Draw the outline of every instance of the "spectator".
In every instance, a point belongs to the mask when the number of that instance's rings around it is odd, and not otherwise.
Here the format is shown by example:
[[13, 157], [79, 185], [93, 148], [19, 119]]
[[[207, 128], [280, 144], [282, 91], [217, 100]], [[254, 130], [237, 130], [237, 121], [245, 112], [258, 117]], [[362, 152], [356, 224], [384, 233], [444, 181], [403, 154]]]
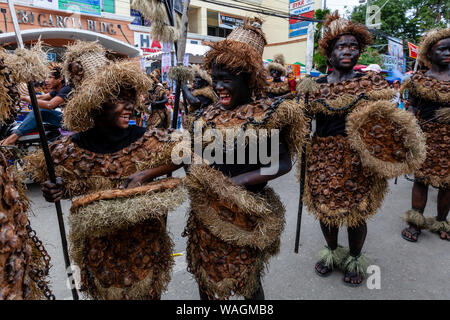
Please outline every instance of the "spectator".
[[[61, 72], [61, 67], [56, 66], [51, 69], [50, 74], [46, 80], [46, 84], [51, 90], [50, 92], [39, 96], [37, 101], [40, 109], [43, 121], [52, 124], [61, 128], [62, 112], [54, 109], [59, 108], [63, 108], [66, 100], [71, 90], [69, 86], [64, 86], [64, 79]], [[19, 127], [7, 138], [0, 142], [1, 145], [14, 145], [17, 140], [22, 136], [36, 130], [37, 126], [35, 117], [33, 112], [30, 112]], [[21, 100], [31, 103], [30, 96], [21, 96]]]

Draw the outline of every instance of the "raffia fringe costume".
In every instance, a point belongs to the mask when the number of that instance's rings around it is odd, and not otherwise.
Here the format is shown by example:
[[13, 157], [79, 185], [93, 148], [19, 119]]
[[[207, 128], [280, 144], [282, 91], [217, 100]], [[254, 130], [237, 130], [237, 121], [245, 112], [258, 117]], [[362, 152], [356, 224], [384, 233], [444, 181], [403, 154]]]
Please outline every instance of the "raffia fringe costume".
[[[0, 300], [23, 300], [44, 299], [43, 293], [37, 284], [49, 288], [45, 277], [48, 273], [50, 260], [48, 254], [45, 258], [38, 249], [31, 237], [32, 230], [29, 224], [27, 213], [29, 206], [20, 177], [14, 166], [10, 164], [10, 153], [7, 149], [0, 148]], [[12, 89], [15, 83], [37, 79], [46, 74], [46, 69], [43, 63], [45, 55], [40, 48], [39, 43], [30, 49], [17, 49], [14, 54], [8, 54], [0, 47], [0, 123], [9, 118], [14, 112], [15, 103]], [[41, 243], [41, 249], [45, 249]]]
[[[152, 108], [149, 115], [146, 126], [149, 128], [159, 128], [166, 129], [170, 128], [171, 124], [171, 114], [168, 108], [164, 107], [165, 108]], [[154, 92], [149, 97], [151, 101], [160, 101], [164, 98], [165, 90], [162, 84], [158, 83], [155, 88]]]
[[[281, 96], [287, 94], [291, 92], [289, 84], [287, 80], [280, 82], [271, 82], [267, 88], [266, 93], [274, 97]], [[266, 69], [270, 75], [271, 70], [276, 70], [280, 72], [282, 76], [285, 76], [287, 72], [285, 65], [285, 59], [283, 54], [278, 54], [274, 56], [273, 61], [268, 64]]]
[[[284, 208], [278, 197], [271, 188], [265, 187], [260, 193], [254, 193], [236, 185], [226, 176], [205, 164], [201, 165], [192, 164], [185, 182], [190, 195], [191, 207], [188, 223], [184, 235], [188, 237], [187, 255], [188, 269], [195, 277], [203, 291], [212, 299], [225, 299], [235, 294], [249, 298], [257, 287], [260, 275], [271, 257], [279, 252], [280, 236], [284, 226]], [[291, 156], [299, 155], [306, 127], [305, 119], [293, 101], [286, 101], [276, 104], [272, 100], [268, 99], [241, 106], [231, 111], [220, 110], [218, 104], [209, 106], [203, 113], [197, 114], [192, 124], [204, 129], [216, 128], [225, 138], [225, 129], [236, 134], [241, 130], [254, 129], [256, 133], [264, 129], [280, 129], [282, 138], [288, 143]]]
[[[173, 147], [179, 142], [165, 131], [157, 129], [151, 129], [146, 132], [143, 137], [120, 151], [110, 154], [98, 154], [79, 148], [68, 136], [50, 146], [57, 174], [65, 181], [65, 198], [74, 199], [69, 220], [71, 230], [70, 234], [71, 254], [72, 259], [81, 269], [83, 290], [87, 290], [88, 295], [96, 299], [154, 299], [159, 297], [168, 284], [173, 260], [171, 256], [173, 244], [167, 233], [165, 226], [165, 215], [185, 200], [185, 193], [180, 185], [181, 180], [173, 178], [161, 180], [144, 187], [127, 190], [116, 190], [125, 178], [136, 172], [169, 163]], [[42, 153], [29, 158], [29, 166], [34, 169], [35, 180], [43, 182], [47, 177]]]
[[370, 73], [359, 78], [338, 83], [316, 83], [310, 79], [304, 80], [297, 88], [299, 93], [308, 94], [307, 110], [313, 116], [319, 113], [327, 115], [346, 115], [346, 137], [341, 135], [322, 137], [314, 135], [308, 149], [307, 175], [304, 200], [310, 212], [327, 225], [338, 227], [342, 226], [355, 227], [376, 213], [382, 202], [387, 189], [387, 179], [413, 171], [421, 165], [425, 156], [425, 140], [417, 123], [412, 115], [395, 107], [390, 101], [393, 95], [388, 83], [379, 75]]

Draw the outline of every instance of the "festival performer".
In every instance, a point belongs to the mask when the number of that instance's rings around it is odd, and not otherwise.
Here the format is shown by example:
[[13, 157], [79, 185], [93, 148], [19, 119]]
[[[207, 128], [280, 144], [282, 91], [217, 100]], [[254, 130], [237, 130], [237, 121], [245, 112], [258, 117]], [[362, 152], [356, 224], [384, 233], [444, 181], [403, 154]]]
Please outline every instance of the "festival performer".
[[[371, 43], [372, 36], [365, 26], [340, 18], [337, 12], [326, 18], [324, 25], [326, 29], [319, 43], [320, 50], [327, 56], [328, 62], [334, 70], [331, 74], [318, 79], [304, 78], [297, 88], [298, 92], [304, 99], [309, 115], [316, 119], [316, 129], [307, 152], [307, 167], [304, 201], [308, 208], [319, 220], [327, 245], [320, 253], [315, 269], [320, 276], [327, 276], [336, 268], [341, 267], [345, 273], [343, 281], [350, 286], [358, 286], [362, 282], [367, 268], [366, 257], [361, 253], [367, 232], [366, 220], [376, 213], [382, 202], [387, 189], [387, 179], [412, 171], [419, 167], [424, 158], [425, 148], [423, 135], [413, 116], [409, 113], [396, 108], [391, 102], [394, 94], [386, 80], [381, 76], [373, 73], [363, 74], [353, 70], [361, 53], [367, 45]], [[349, 250], [338, 245], [338, 230], [343, 226], [348, 228]]]
[[281, 78], [282, 76], [286, 76], [287, 72], [285, 65], [285, 59], [283, 54], [276, 54], [272, 62], [267, 65], [266, 69], [268, 73], [273, 79], [270, 83], [266, 91], [267, 97], [273, 98], [285, 95], [291, 92], [289, 84], [287, 80], [283, 81]]
[[59, 177], [56, 185], [49, 182], [41, 153], [29, 157], [27, 166], [36, 180], [42, 182], [45, 199], [52, 202], [64, 198], [73, 199], [69, 220], [70, 226], [71, 257], [81, 270], [81, 290], [94, 299], [159, 299], [168, 284], [173, 263], [172, 253], [173, 243], [166, 232], [166, 214], [184, 200], [180, 179], [172, 178], [155, 181], [145, 185], [138, 183], [141, 171], [148, 169], [147, 181], [171, 172], [177, 168], [171, 161], [171, 150], [179, 142], [168, 131], [157, 129], [148, 129], [136, 126], [129, 126], [129, 120], [141, 97], [153, 84], [149, 78], [141, 72], [132, 61], [112, 62], [97, 70], [95, 76], [82, 82], [79, 88], [69, 101], [64, 114], [64, 123], [68, 129], [79, 133], [64, 138], [50, 146], [56, 172]]
[[[292, 166], [291, 159], [300, 152], [307, 122], [294, 101], [265, 99], [256, 100], [252, 97], [263, 94], [266, 87], [266, 73], [262, 64], [262, 55], [266, 41], [259, 19], [247, 19], [242, 27], [237, 28], [223, 41], [209, 44], [212, 49], [205, 55], [205, 69], [211, 73], [214, 90], [219, 96], [218, 102], [187, 117], [188, 128], [194, 136], [194, 153], [198, 133], [207, 136], [211, 132], [227, 140], [226, 146], [218, 141], [213, 150], [215, 161], [210, 159], [209, 165], [201, 162], [191, 164], [185, 183], [189, 191], [191, 207], [188, 222], [183, 235], [188, 237], [187, 251], [188, 269], [198, 282], [201, 299], [226, 299], [234, 295], [241, 296], [247, 299], [264, 299], [264, 292], [261, 282], [262, 271], [271, 257], [279, 252], [280, 236], [284, 226], [284, 210], [279, 198], [271, 188], [267, 187], [267, 182], [289, 172]], [[267, 146], [271, 152], [271, 161], [263, 161], [257, 151]], [[202, 150], [206, 155], [211, 151], [211, 146], [205, 143]], [[264, 172], [268, 166], [277, 167], [271, 172]], [[247, 135], [248, 141], [239, 140], [240, 135]], [[255, 161], [249, 160], [252, 154], [256, 156]], [[264, 140], [264, 131], [269, 133]]]
[[[50, 258], [41, 242], [30, 225], [27, 214], [29, 206], [20, 177], [14, 167], [10, 162], [12, 155], [8, 147], [0, 147], [0, 193], [1, 197], [0, 204], [0, 300], [33, 300], [45, 298], [54, 298], [45, 279], [48, 274]], [[15, 54], [8, 54], [0, 47], [0, 123], [6, 123], [15, 113], [15, 106], [19, 99], [19, 95], [14, 84], [21, 82], [25, 79], [36, 79], [45, 74], [46, 68], [43, 64], [42, 55], [38, 46], [30, 50], [22, 49], [17, 49]]]
[[182, 87], [183, 96], [187, 101], [189, 107], [187, 112], [192, 113], [199, 109], [203, 109], [214, 103], [218, 101], [217, 95], [215, 93], [212, 86], [212, 81], [211, 77], [206, 70], [203, 69], [195, 65], [191, 68], [194, 72], [194, 78], [191, 91], [184, 83]]
[[[429, 70], [425, 72], [418, 71], [408, 80], [404, 86], [409, 92], [409, 104], [413, 110], [417, 110], [416, 116], [426, 136], [427, 154], [425, 162], [415, 173], [415, 179], [412, 191], [412, 208], [405, 213], [404, 220], [409, 224], [402, 232], [402, 237], [406, 240], [413, 242], [417, 241], [422, 229], [428, 229], [439, 234], [440, 238], [444, 240], [450, 240], [450, 225], [447, 219], [450, 206], [450, 171], [449, 167], [450, 151], [450, 28], [433, 30], [426, 34], [421, 42], [418, 57], [420, 64], [426, 66]], [[437, 208], [437, 215], [426, 219], [423, 214], [427, 201], [428, 189], [430, 185], [438, 189]]]
[[168, 101], [168, 97], [166, 95], [164, 86], [159, 81], [160, 76], [160, 72], [157, 68], [149, 75], [155, 85], [148, 92], [148, 101], [147, 103], [150, 107], [150, 111], [146, 110], [147, 113], [149, 113], [148, 118], [146, 124], [147, 128], [162, 128], [166, 129], [171, 127], [171, 114], [166, 105]]

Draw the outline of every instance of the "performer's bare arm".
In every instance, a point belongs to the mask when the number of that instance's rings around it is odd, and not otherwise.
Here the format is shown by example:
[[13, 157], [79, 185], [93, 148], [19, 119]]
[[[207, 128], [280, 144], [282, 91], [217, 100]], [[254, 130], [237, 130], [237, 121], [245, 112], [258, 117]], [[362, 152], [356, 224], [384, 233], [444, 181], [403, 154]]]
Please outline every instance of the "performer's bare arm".
[[280, 153], [279, 165], [278, 170], [276, 173], [269, 175], [264, 175], [261, 173], [261, 169], [254, 170], [234, 177], [232, 177], [233, 182], [238, 185], [243, 186], [250, 186], [267, 182], [283, 175], [289, 172], [292, 168], [292, 164], [290, 156], [288, 152]]
[[188, 89], [186, 85], [183, 85], [182, 87], [183, 97], [185, 97], [189, 105], [195, 108], [197, 108], [201, 107], [201, 103], [200, 99], [199, 99], [193, 95], [192, 94], [190, 90]]
[[[56, 96], [55, 97], [48, 101], [42, 98], [37, 100], [39, 108], [45, 109], [49, 109], [51, 110], [56, 108], [60, 105], [64, 103], [64, 99], [62, 97]], [[26, 96], [27, 97], [21, 97], [21, 100], [31, 103], [31, 101], [30, 97]]]
[[135, 173], [129, 176], [123, 183], [120, 187], [120, 189], [132, 188], [137, 187], [151, 181], [156, 178], [170, 173], [183, 166], [181, 165], [177, 165], [170, 163], [171, 164], [166, 164], [158, 167]]

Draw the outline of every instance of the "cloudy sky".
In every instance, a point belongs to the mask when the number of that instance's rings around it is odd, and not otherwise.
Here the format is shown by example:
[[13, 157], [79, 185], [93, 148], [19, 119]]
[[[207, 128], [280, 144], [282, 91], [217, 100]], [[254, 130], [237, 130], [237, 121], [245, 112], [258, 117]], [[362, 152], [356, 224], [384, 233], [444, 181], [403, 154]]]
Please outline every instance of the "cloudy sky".
[[[330, 8], [332, 12], [333, 11], [335, 10], [339, 10], [340, 14], [344, 14], [347, 10], [351, 11], [353, 7], [359, 5], [359, 0], [326, 0], [327, 9], [328, 8]], [[322, 4], [323, 2], [323, 0], [322, 0]], [[344, 7], [347, 6], [347, 8]]]

